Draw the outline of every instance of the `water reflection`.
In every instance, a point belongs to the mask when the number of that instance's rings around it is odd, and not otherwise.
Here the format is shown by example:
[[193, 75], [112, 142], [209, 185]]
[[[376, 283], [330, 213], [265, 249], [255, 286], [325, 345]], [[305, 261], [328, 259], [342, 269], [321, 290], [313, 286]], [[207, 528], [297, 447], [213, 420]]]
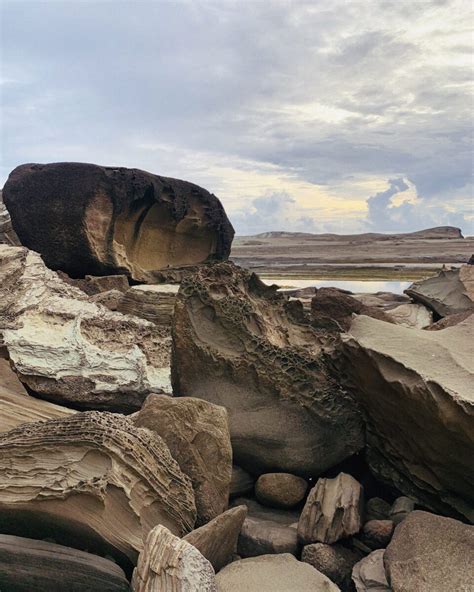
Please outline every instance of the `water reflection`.
[[344, 289], [356, 293], [365, 293], [390, 292], [400, 294], [413, 282], [401, 281], [390, 281], [370, 280], [364, 281], [328, 280], [310, 279], [284, 278], [272, 279], [261, 277], [262, 281], [269, 285], [274, 284], [280, 285], [282, 289], [289, 289], [311, 287], [334, 287]]

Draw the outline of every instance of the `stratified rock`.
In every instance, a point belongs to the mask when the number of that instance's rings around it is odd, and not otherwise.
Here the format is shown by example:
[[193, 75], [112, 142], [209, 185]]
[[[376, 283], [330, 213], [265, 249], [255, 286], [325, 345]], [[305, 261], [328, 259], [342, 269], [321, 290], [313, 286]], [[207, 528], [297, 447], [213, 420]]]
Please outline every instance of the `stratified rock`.
[[390, 541], [394, 532], [395, 524], [392, 520], [370, 520], [364, 524], [361, 535], [362, 541], [372, 550], [386, 548]]
[[455, 326], [436, 332], [432, 332], [384, 324], [379, 321], [362, 316], [354, 319], [349, 335], [344, 336], [344, 355], [340, 362], [341, 373], [348, 375], [355, 395], [366, 409], [368, 422], [367, 437], [367, 461], [377, 477], [426, 506], [445, 513], [456, 512], [474, 520], [474, 475], [472, 471], [472, 459], [474, 455], [474, 432], [472, 428], [474, 412], [474, 399], [472, 389], [474, 358], [471, 354], [474, 322], [474, 316]]
[[455, 592], [469, 592], [473, 591], [474, 573], [474, 527], [455, 520], [420, 511], [414, 511], [396, 528], [392, 541], [385, 552], [384, 558], [385, 570], [393, 592]]
[[442, 317], [467, 311], [474, 311], [474, 266], [470, 265], [463, 265], [460, 269], [442, 270], [438, 275], [412, 284], [405, 292], [414, 300], [423, 304], [434, 311], [438, 315]]
[[238, 538], [247, 514], [247, 506], [242, 505], [230, 509], [215, 518], [205, 525], [193, 531], [184, 537], [184, 540], [196, 547], [201, 553], [212, 565], [215, 571], [217, 572], [230, 562], [236, 553]]
[[99, 592], [130, 592], [129, 584], [122, 569], [114, 562], [92, 554], [44, 541], [1, 534], [0, 539], [0, 589], [6, 592]]
[[454, 326], [465, 320], [469, 317], [474, 314], [474, 311], [467, 310], [461, 313], [453, 314], [443, 318], [436, 322], [424, 328], [430, 331], [436, 331], [444, 329], [450, 327]]
[[166, 527], [160, 525], [153, 528], [148, 534], [143, 551], [139, 555], [137, 566], [133, 572], [132, 585], [133, 592], [217, 592], [214, 576], [214, 571], [211, 565], [193, 545], [173, 535]]
[[268, 473], [260, 476], [257, 481], [255, 487], [255, 494], [258, 501], [264, 505], [277, 508], [291, 508], [297, 505], [303, 499], [308, 487], [306, 480], [291, 474], [285, 473]]
[[12, 171], [4, 187], [3, 197], [12, 219], [13, 226], [23, 245], [41, 253], [49, 268], [63, 270], [73, 277], [82, 277], [87, 274], [98, 275], [125, 274], [138, 281], [153, 279], [153, 271], [190, 266], [213, 260], [226, 259], [229, 254], [234, 231], [219, 200], [204, 189], [188, 182], [154, 175], [137, 169], [117, 168], [78, 163], [46, 164], [23, 164]]
[[97, 294], [107, 292], [111, 290], [116, 290], [122, 293], [127, 292], [130, 288], [128, 280], [126, 275], [120, 274], [118, 275], [96, 276], [86, 275], [84, 280], [77, 280], [80, 282], [79, 287], [89, 295]]
[[352, 570], [354, 566], [361, 558], [361, 554], [355, 552], [340, 545], [329, 545], [321, 543], [314, 543], [304, 547], [302, 553], [301, 560], [311, 565], [326, 576], [333, 582], [339, 586], [344, 592], [351, 590], [352, 574]]
[[124, 296], [123, 293], [117, 290], [109, 290], [111, 291], [102, 292], [91, 296], [89, 300], [95, 304], [99, 304], [107, 308], [112, 311], [118, 311], [121, 303]]
[[20, 245], [20, 242], [14, 230], [13, 231], [10, 215], [3, 201], [3, 193], [0, 189], [0, 243], [12, 245]]
[[173, 457], [178, 463], [182, 471], [190, 477], [194, 488], [197, 512], [197, 524], [202, 525], [227, 510], [232, 469], [232, 451], [228, 426], [227, 411], [222, 407], [200, 399], [190, 398], [175, 398], [162, 395], [149, 395], [141, 410], [134, 419], [136, 426], [149, 428], [161, 436], [168, 446]]
[[410, 304], [402, 304], [394, 308], [388, 309], [386, 310], [386, 314], [397, 324], [409, 327], [420, 328], [425, 328], [433, 322], [433, 312], [421, 304]]
[[302, 475], [317, 475], [359, 450], [363, 443], [361, 418], [352, 400], [331, 376], [324, 348], [326, 340], [307, 324], [296, 322], [288, 312], [286, 299], [260, 281], [258, 277], [230, 263], [222, 263], [209, 268], [205, 268], [183, 281], [176, 303], [173, 330], [172, 381], [174, 394], [198, 397], [225, 406], [229, 412], [231, 434], [235, 463], [254, 474], [269, 472], [286, 472]]
[[391, 508], [390, 514], [390, 518], [396, 525], [403, 521], [415, 508], [415, 502], [410, 498], [405, 496], [401, 496], [395, 500]]
[[0, 245], [0, 326], [3, 331], [3, 340], [15, 370], [22, 381], [41, 398], [82, 409], [99, 408], [126, 412], [136, 410], [150, 392], [170, 391], [169, 360], [170, 340], [169, 331], [144, 320], [112, 312], [104, 307], [92, 303], [84, 292], [62, 281], [57, 274], [46, 267], [38, 254], [24, 248]]
[[376, 497], [374, 497], [367, 500], [365, 504], [365, 517], [367, 521], [372, 520], [385, 520], [389, 519], [391, 509], [391, 505], [383, 499]]
[[134, 286], [125, 293], [119, 305], [118, 310], [123, 313], [137, 316], [145, 319], [158, 325], [170, 326], [172, 318], [179, 285], [173, 284], [156, 284], [152, 285], [144, 285]]
[[181, 536], [193, 529], [196, 515], [193, 492], [190, 481], [181, 471], [161, 438], [146, 429], [138, 429], [128, 418], [105, 412], [83, 412], [61, 419], [25, 424], [0, 436], [0, 531], [4, 533], [33, 536], [37, 538], [53, 537], [58, 543], [114, 556], [124, 566], [135, 562], [142, 547], [142, 540], [155, 524], [164, 524], [175, 533]]
[[234, 562], [223, 569], [216, 577], [217, 588], [218, 592], [241, 592], [245, 591], [272, 592], [338, 592], [339, 588], [324, 575], [306, 563], [298, 561], [291, 554], [282, 554], [278, 555], [265, 555], [258, 557], [249, 558]]
[[361, 529], [362, 523], [363, 501], [363, 489], [359, 482], [349, 475], [341, 472], [335, 479], [320, 478], [309, 494], [299, 520], [298, 527], [298, 539], [304, 544], [319, 542], [330, 544], [336, 542], [341, 539], [357, 533]]
[[230, 487], [230, 497], [232, 498], [241, 496], [246, 494], [252, 491], [254, 487], [255, 479], [248, 473], [243, 469], [237, 465], [233, 465], [232, 469], [232, 473]]
[[[384, 567], [384, 557], [385, 549], [374, 551], [360, 561], [353, 567], [352, 578], [356, 587], [357, 592], [392, 592], [386, 577]], [[419, 591], [412, 587], [411, 592]]]

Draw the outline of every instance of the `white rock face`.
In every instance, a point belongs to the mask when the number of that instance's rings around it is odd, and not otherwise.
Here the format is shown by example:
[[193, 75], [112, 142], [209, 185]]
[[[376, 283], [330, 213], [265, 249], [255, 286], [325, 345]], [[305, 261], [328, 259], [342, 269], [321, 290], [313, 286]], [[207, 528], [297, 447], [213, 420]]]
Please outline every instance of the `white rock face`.
[[0, 329], [3, 333], [3, 341], [16, 371], [23, 382], [39, 395], [55, 402], [68, 403], [79, 408], [103, 408], [119, 411], [130, 411], [138, 408], [150, 392], [170, 392], [169, 360], [170, 340], [169, 331], [142, 319], [110, 311], [105, 307], [90, 301], [84, 292], [62, 281], [57, 274], [46, 267], [38, 254], [22, 247], [0, 246]]
[[422, 304], [410, 304], [406, 303], [384, 312], [391, 316], [396, 323], [407, 327], [412, 327], [421, 329], [429, 325], [433, 322], [433, 313]]

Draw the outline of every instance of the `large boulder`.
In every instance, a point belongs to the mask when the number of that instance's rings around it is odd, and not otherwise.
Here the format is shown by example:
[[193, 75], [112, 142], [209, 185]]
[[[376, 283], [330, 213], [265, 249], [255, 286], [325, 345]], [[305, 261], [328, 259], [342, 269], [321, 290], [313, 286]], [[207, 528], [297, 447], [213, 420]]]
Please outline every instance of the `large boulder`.
[[445, 317], [452, 314], [456, 314], [467, 311], [474, 311], [474, 265], [463, 265], [460, 269], [442, 270], [438, 275], [412, 284], [405, 292], [408, 295], [414, 300], [423, 304], [434, 311], [438, 317]]
[[10, 215], [8, 211], [3, 202], [3, 197], [1, 189], [0, 191], [0, 243], [12, 245], [20, 245], [19, 240], [14, 230], [13, 231]]
[[361, 558], [361, 554], [337, 544], [331, 545], [320, 543], [314, 543], [304, 547], [302, 551], [301, 560], [311, 565], [320, 572], [325, 575], [345, 592], [352, 592], [352, 570], [354, 566]]
[[414, 511], [396, 528], [394, 536], [384, 555], [384, 563], [388, 581], [393, 592], [449, 592], [472, 592], [474, 582], [474, 526], [470, 526], [455, 520], [420, 511]]
[[363, 434], [361, 417], [353, 401], [331, 376], [326, 354], [327, 340], [309, 325], [294, 317], [285, 298], [259, 280], [257, 276], [230, 263], [222, 263], [209, 268], [204, 268], [182, 282], [176, 305], [173, 328], [172, 373], [173, 390], [176, 395], [198, 397], [228, 408], [235, 463], [253, 474], [268, 472], [286, 472], [304, 476], [318, 475], [359, 450], [363, 445]]
[[349, 334], [343, 337], [344, 343], [340, 369], [348, 376], [354, 393], [365, 409], [367, 417], [367, 458], [373, 472], [382, 480], [428, 507], [444, 513], [452, 513], [474, 519], [474, 475], [472, 471], [472, 460], [474, 456], [474, 399], [472, 390], [474, 367], [472, 352], [474, 315], [455, 326], [434, 332], [386, 324], [371, 318], [361, 316], [354, 319]]
[[292, 508], [302, 501], [308, 488], [308, 482], [300, 477], [286, 473], [268, 473], [260, 476], [255, 485], [255, 494], [258, 501], [264, 505], [277, 508]]
[[87, 274], [100, 275], [123, 273], [137, 281], [152, 280], [156, 271], [190, 266], [209, 261], [226, 259], [229, 254], [234, 231], [219, 200], [204, 189], [188, 182], [154, 175], [137, 169], [116, 168], [79, 163], [56, 163], [52, 164], [24, 164], [13, 170], [4, 186], [3, 197], [12, 219], [13, 226], [23, 245], [41, 253], [47, 265], [54, 270], [61, 269], [73, 277], [82, 277]]
[[56, 273], [48, 269], [38, 254], [25, 248], [0, 245], [0, 330], [3, 334], [3, 342], [15, 370], [24, 384], [39, 397], [80, 409], [103, 409], [125, 412], [138, 410], [149, 392], [170, 392], [170, 371], [169, 367], [170, 339], [169, 330], [139, 318], [112, 312], [106, 308], [89, 301], [87, 294], [61, 280]]
[[131, 420], [122, 416], [105, 412], [83, 412], [64, 418], [26, 424], [0, 435], [0, 532], [37, 538], [53, 537], [56, 542], [66, 545], [112, 556], [126, 568], [135, 563], [142, 546], [142, 540], [155, 524], [162, 524], [181, 537], [193, 528], [196, 516], [194, 496], [190, 480], [182, 473], [162, 439], [148, 430], [135, 427]]

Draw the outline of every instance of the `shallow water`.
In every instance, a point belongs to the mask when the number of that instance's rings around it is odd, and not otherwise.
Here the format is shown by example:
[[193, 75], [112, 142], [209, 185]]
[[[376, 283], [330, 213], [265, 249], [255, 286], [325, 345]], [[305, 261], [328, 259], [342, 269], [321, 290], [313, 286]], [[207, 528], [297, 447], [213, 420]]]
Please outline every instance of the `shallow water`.
[[287, 277], [289, 278], [279, 277], [278, 279], [261, 277], [262, 281], [268, 285], [275, 284], [280, 286], [284, 289], [289, 289], [311, 287], [334, 287], [348, 290], [354, 293], [365, 293], [388, 292], [402, 294], [405, 289], [413, 283], [409, 281], [392, 281], [370, 280], [362, 281], [336, 280], [302, 279]]

